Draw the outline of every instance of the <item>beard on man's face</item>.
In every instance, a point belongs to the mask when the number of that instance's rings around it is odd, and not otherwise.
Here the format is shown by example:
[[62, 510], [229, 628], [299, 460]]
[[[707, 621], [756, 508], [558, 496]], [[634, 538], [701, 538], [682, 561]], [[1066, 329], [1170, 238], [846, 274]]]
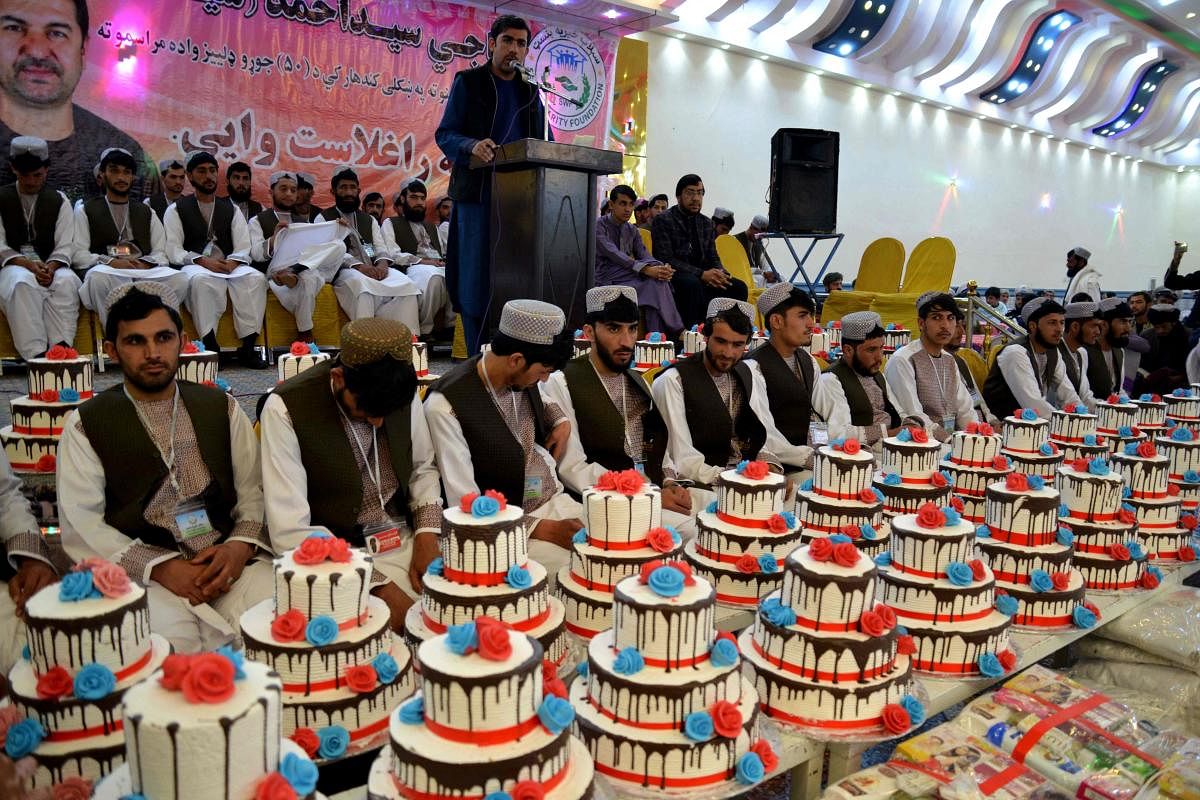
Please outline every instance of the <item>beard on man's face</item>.
[[425, 220], [426, 211], [424, 206], [413, 207], [406, 205], [403, 208], [403, 213], [406, 220], [412, 222], [421, 222]]
[[336, 199], [336, 206], [340, 212], [348, 214], [358, 210], [360, 206], [360, 198], [357, 194], [353, 196], [338, 196]]

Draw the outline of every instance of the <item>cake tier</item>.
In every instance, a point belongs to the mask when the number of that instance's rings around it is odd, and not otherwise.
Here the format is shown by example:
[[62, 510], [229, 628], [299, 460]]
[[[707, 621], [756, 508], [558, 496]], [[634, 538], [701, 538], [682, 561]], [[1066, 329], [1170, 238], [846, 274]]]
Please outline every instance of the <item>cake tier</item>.
[[1144, 546], [1144, 542], [1135, 525], [1118, 522], [1093, 523], [1074, 520], [1064, 520], [1064, 525], [1070, 529], [1074, 539], [1073, 546], [1076, 554], [1083, 553], [1105, 553], [1111, 545], [1135, 541]]
[[456, 582], [483, 582], [502, 583], [509, 569], [515, 565], [526, 565], [528, 561], [527, 545], [528, 537], [523, 521], [524, 513], [519, 505], [507, 505], [504, 510], [492, 515], [476, 518], [457, 507], [446, 508], [443, 512], [444, 523], [439, 539], [445, 577]]
[[675, 360], [676, 352], [674, 343], [669, 341], [663, 342], [653, 342], [642, 339], [635, 344], [634, 366], [638, 369], [650, 369], [662, 366], [664, 362], [668, 364]]
[[615, 645], [618, 649], [637, 648], [647, 665], [663, 667], [668, 670], [687, 667], [706, 658], [714, 636], [716, 590], [706, 581], [697, 579], [675, 596], [665, 597], [659, 595], [637, 577], [631, 577], [620, 582], [614, 590], [613, 625]]
[[[878, 635], [870, 635], [858, 629], [829, 631], [802, 624], [780, 625], [773, 622], [762, 612], [756, 616], [752, 641], [754, 652], [775, 669], [819, 683], [842, 683], [866, 680], [894, 671], [897, 650], [895, 626], [885, 629]], [[769, 597], [782, 600], [777, 593]]]
[[1164, 395], [1163, 400], [1166, 405], [1166, 418], [1185, 423], [1200, 423], [1200, 398], [1194, 390], [1177, 390], [1179, 394]]
[[1060, 444], [1078, 444], [1083, 443], [1085, 436], [1096, 434], [1097, 422], [1097, 416], [1093, 414], [1068, 412], [1060, 410], [1053, 410], [1051, 416], [1050, 423], [1049, 438]]
[[1108, 439], [1102, 436], [1097, 436], [1095, 445], [1062, 443], [1058, 444], [1064, 456], [1064, 462], [1068, 463], [1080, 458], [1086, 459], [1090, 461], [1097, 458], [1107, 459], [1112, 452]]
[[774, 555], [778, 566], [782, 566], [784, 556], [798, 544], [801, 532], [798, 523], [787, 527], [785, 519], [778, 520], [780, 531], [776, 532], [767, 527], [750, 527], [702, 510], [697, 516], [697, 531], [694, 552], [708, 559], [732, 566], [741, 562], [748, 556], [756, 560], [768, 553]]
[[548, 575], [541, 563], [530, 561], [525, 568], [531, 581], [528, 586], [517, 588], [506, 583], [493, 586], [475, 586], [451, 581], [442, 576], [426, 573], [423, 577], [423, 589], [418, 606], [426, 627], [437, 633], [443, 633], [449, 626], [473, 620], [481, 616], [488, 616], [506, 623], [517, 630], [528, 633], [543, 624], [550, 617]]
[[1097, 432], [1107, 436], [1116, 436], [1121, 428], [1131, 428], [1136, 427], [1138, 418], [1138, 407], [1129, 402], [1113, 403], [1101, 401], [1097, 403]]
[[68, 741], [43, 742], [32, 754], [36, 767], [30, 781], [30, 789], [48, 789], [70, 777], [80, 777], [95, 784], [103, 777], [118, 769], [125, 761], [126, 751], [125, 738], [122, 732], [115, 731], [109, 734], [93, 737], [84, 742]]
[[1077, 552], [1074, 557], [1074, 565], [1083, 578], [1086, 588], [1098, 590], [1114, 590], [1135, 588], [1142, 586], [1142, 578], [1148, 563], [1148, 557], [1144, 556], [1139, 559], [1118, 560], [1103, 554]]
[[78, 392], [80, 399], [89, 399], [93, 393], [93, 367], [91, 358], [82, 356], [73, 359], [55, 360], [44, 358], [35, 358], [27, 361], [28, 377], [28, 394], [32, 397], [36, 397], [48, 390], [58, 392], [68, 388]]
[[949, 504], [952, 490], [948, 483], [944, 486], [910, 484], [888, 485], [881, 476], [875, 480], [874, 485], [884, 496], [883, 506], [884, 514], [889, 518], [899, 515], [914, 514], [923, 505], [931, 502], [940, 507]]
[[919, 516], [905, 515], [892, 519], [891, 553], [894, 570], [925, 578], [941, 578], [945, 573], [947, 566], [953, 562], [968, 563], [976, 557], [974, 548], [975, 526], [966, 520], [959, 520], [956, 524], [925, 527], [918, 523]]
[[677, 545], [666, 551], [660, 551], [648, 546], [626, 550], [606, 550], [600, 544], [590, 542], [584, 543], [574, 543], [571, 551], [569, 572], [578, 586], [609, 593], [610, 598], [613, 589], [617, 583], [626, 578], [639, 573], [642, 564], [657, 559], [674, 559], [682, 556], [683, 544]]
[[1157, 454], [1150, 457], [1133, 456], [1120, 453], [1112, 457], [1113, 466], [1123, 478], [1126, 486], [1131, 490], [1131, 497], [1137, 499], [1161, 499], [1167, 497], [1169, 458], [1165, 455]]
[[372, 560], [362, 549], [349, 549], [350, 561], [341, 563], [327, 560], [313, 565], [298, 564], [295, 559], [296, 550], [288, 551], [274, 559], [274, 594], [273, 607], [277, 615], [294, 609], [305, 615], [306, 621], [318, 616], [331, 616], [340, 626], [349, 627], [362, 624], [362, 617], [367, 611]]
[[632, 495], [590, 488], [583, 492], [583, 521], [590, 543], [598, 548], [618, 550], [633, 547], [646, 548], [648, 531], [662, 526], [661, 494], [658, 488], [649, 485]]
[[927, 485], [931, 476], [938, 470], [938, 461], [941, 445], [937, 440], [931, 439], [923, 443], [911, 440], [905, 441], [891, 436], [882, 441], [882, 455], [879, 466], [882, 473], [899, 475], [904, 484]]
[[876, 567], [870, 558], [861, 556], [847, 567], [833, 559], [820, 561], [813, 557], [811, 544], [794, 550], [785, 560], [784, 578], [780, 598], [783, 603], [795, 612], [798, 626], [815, 630], [843, 631], [856, 630], [863, 612], [873, 609], [876, 604]]
[[829, 338], [827, 334], [820, 329], [814, 329], [811, 333], [810, 343], [806, 347], [810, 353], [815, 354], [822, 352], [827, 352], [829, 348]]
[[828, 327], [825, 330], [829, 338], [829, 343], [830, 347], [840, 347], [842, 340], [842, 333], [840, 321], [835, 321]]
[[1170, 562], [1181, 561], [1180, 549], [1188, 545], [1190, 538], [1189, 531], [1182, 529], [1167, 529], [1169, 530], [1142, 531], [1146, 544], [1146, 550], [1152, 560], [1163, 562]]
[[760, 563], [752, 557], [742, 564], [718, 560], [700, 553], [697, 542], [693, 541], [685, 544], [684, 557], [697, 576], [712, 584], [715, 589], [717, 602], [729, 606], [754, 606], [763, 597], [778, 588], [782, 579], [782, 573], [778, 571], [779, 559], [775, 560], [775, 571], [763, 570]]
[[1014, 472], [1030, 476], [1039, 476], [1049, 483], [1053, 482], [1058, 466], [1063, 463], [1065, 456], [1053, 443], [1049, 445], [1057, 451], [1049, 455], [1041, 455], [1019, 454], [1009, 450], [1003, 450], [1004, 454], [1009, 457]]
[[[330, 356], [325, 353], [312, 353], [296, 356], [289, 353], [282, 355], [277, 359], [278, 373], [278, 380], [283, 381], [295, 376], [306, 370], [311, 368], [322, 362], [329, 360]], [[426, 362], [425, 370], [429, 369]]]
[[894, 352], [902, 348], [908, 344], [911, 338], [911, 331], [904, 329], [893, 329], [889, 330], [885, 330], [884, 337], [883, 352]]
[[812, 492], [822, 497], [840, 500], [860, 500], [863, 490], [870, 488], [873, 470], [873, 458], [868, 449], [862, 449], [853, 455], [840, 450], [835, 450], [828, 446], [822, 446], [817, 451], [814, 461], [813, 484]]
[[976, 468], [993, 467], [995, 458], [999, 455], [1003, 440], [1001, 436], [993, 434], [970, 433], [959, 431], [951, 436], [949, 456], [944, 459], [944, 464], [952, 464], [959, 467]]
[[1060, 504], [1060, 492], [1051, 488], [1036, 490], [1009, 490], [1004, 482], [989, 484], [986, 491], [985, 522], [989, 528], [991, 537], [998, 541], [1037, 546], [1054, 542], [1057, 533]]
[[26, 397], [17, 397], [10, 401], [12, 425], [12, 433], [35, 437], [61, 437], [64, 419], [71, 411], [79, 406], [80, 402], [44, 402]]
[[1177, 497], [1168, 496], [1162, 498], [1146, 499], [1129, 498], [1125, 502], [1134, 509], [1137, 526], [1140, 533], [1146, 536], [1150, 536], [1160, 533], [1172, 533], [1180, 529], [1180, 518], [1182, 510], [1182, 501]]
[[1063, 590], [1036, 591], [1031, 585], [998, 580], [997, 588], [1004, 591], [1018, 601], [1018, 610], [1012, 621], [1019, 625], [1035, 627], [1052, 627], [1069, 626], [1073, 624], [1072, 614], [1074, 610], [1085, 598], [1085, 587], [1081, 574], [1073, 568], [1068, 574], [1069, 578], [1067, 588]]
[[1049, 437], [1049, 424], [1047, 420], [1039, 418], [1031, 420], [1010, 416], [1003, 419], [1002, 426], [1003, 450], [1018, 454], [1036, 454], [1041, 446], [1047, 442]]
[[[538, 640], [548, 660], [559, 666], [565, 665], [569, 654], [564, 619], [565, 613], [563, 603], [556, 597], [550, 596], [547, 601], [548, 611], [543, 621], [530, 629], [522, 632]], [[413, 648], [419, 647], [421, 643], [446, 631], [435, 631], [428, 626], [420, 604], [413, 604], [405, 615], [405, 641]]]
[[219, 355], [215, 352], [201, 352], [197, 353], [182, 353], [179, 358], [179, 367], [177, 375], [179, 379], [199, 384], [211, 383], [215, 382], [217, 376]]
[[0, 427], [0, 441], [4, 447], [7, 458], [14, 472], [42, 472], [53, 473], [55, 469], [58, 441], [58, 435], [24, 435], [14, 431], [13, 426]]
[[597, 772], [616, 785], [625, 784], [667, 789], [700, 789], [734, 779], [738, 759], [748, 751], [756, 737], [758, 696], [747, 680], [734, 671], [734, 676], [740, 685], [740, 699], [735, 702], [742, 724], [735, 737], [716, 735], [706, 741], [694, 741], [685, 735], [681, 724], [666, 729], [638, 727], [612, 719], [589, 702], [585, 682], [577, 681], [571, 686], [570, 697], [576, 712], [576, 731], [590, 752]]
[[1014, 621], [1000, 611], [993, 611], [978, 619], [957, 622], [952, 625], [916, 620], [904, 620], [904, 625], [913, 640], [915, 651], [912, 660], [913, 669], [949, 676], [971, 676], [980, 674], [978, 660], [985, 654], [996, 655], [1010, 649], [1009, 633]]
[[[890, 537], [891, 529], [890, 522], [885, 522], [877, 529], [872, 528], [873, 536], [861, 535], [857, 538], [852, 540], [855, 546], [866, 556], [871, 558], [890, 549]], [[805, 546], [820, 538], [827, 538], [833, 534], [820, 533], [804, 529], [799, 542]]]
[[1055, 484], [1061, 496], [1061, 504], [1065, 505], [1069, 519], [1097, 522], [1108, 522], [1116, 519], [1122, 499], [1123, 481], [1121, 473], [1108, 469], [1105, 464], [1103, 474], [1093, 474], [1086, 470], [1078, 471], [1073, 464], [1066, 464], [1059, 468]]
[[1143, 398], [1132, 401], [1138, 410], [1137, 415], [1138, 427], [1154, 430], [1161, 428], [1165, 425], [1166, 411], [1167, 407], [1165, 402]]
[[1184, 512], [1195, 512], [1200, 505], [1200, 483], [1190, 483], [1182, 481], [1170, 481], [1171, 485], [1175, 487], [1178, 491], [1177, 499], [1180, 499], [1182, 508]]
[[61, 667], [73, 676], [85, 665], [100, 664], [117, 675], [141, 668], [152, 658], [150, 618], [145, 589], [131, 582], [129, 592], [118, 598], [96, 597], [73, 602], [60, 600], [60, 583], [55, 583], [36, 593], [26, 604], [25, 622], [32, 667], [35, 674], [42, 675], [54, 667]]
[[734, 526], [742, 520], [756, 522], [765, 521], [784, 510], [787, 480], [783, 474], [771, 473], [760, 479], [750, 478], [733, 470], [727, 470], [719, 475], [715, 483], [719, 515], [725, 515]]
[[752, 631], [745, 631], [738, 640], [754, 675], [754, 685], [760, 699], [760, 707], [767, 716], [791, 723], [815, 728], [828, 727], [832, 730], [846, 732], [881, 727], [884, 707], [898, 702], [912, 690], [911, 664], [909, 656], [897, 655], [891, 672], [868, 679], [841, 683], [815, 682], [776, 667], [753, 647]]
[[883, 503], [873, 495], [869, 502], [858, 499], [835, 499], [819, 495], [815, 491], [797, 490], [796, 513], [805, 531], [826, 534], [838, 533], [846, 524], [858, 528], [865, 524], [878, 529], [884, 521], [883, 512]]
[[985, 539], [979, 540], [979, 548], [997, 580], [1015, 584], [1029, 585], [1033, 571], [1041, 570], [1052, 576], [1057, 573], [1069, 572], [1072, 563], [1073, 547], [1057, 543], [1036, 546], [1020, 545]]
[[558, 573], [556, 591], [565, 609], [564, 624], [567, 630], [584, 639], [589, 639], [597, 634], [612, 627], [612, 591], [589, 588], [586, 584], [581, 584], [568, 567], [562, 567]]
[[268, 672], [267, 666], [246, 660], [242, 666], [245, 677], [234, 682], [232, 696], [220, 703], [189, 703], [182, 692], [165, 690], [155, 676], [127, 690], [123, 703], [127, 751], [134, 791], [154, 800], [209, 800], [252, 797], [259, 779], [278, 768], [280, 753], [281, 709], [281, 680]]
[[1168, 435], [1158, 437], [1156, 441], [1157, 450], [1168, 458], [1168, 470], [1170, 479], [1176, 481], [1183, 481], [1185, 473], [1192, 472], [1200, 473], [1200, 438], [1194, 438], [1187, 440], [1177, 440]]
[[693, 328], [684, 332], [683, 337], [683, 355], [689, 355], [701, 352], [706, 348], [706, 339], [700, 332], [697, 326], [693, 326]]
[[1004, 465], [1003, 470], [992, 467], [961, 466], [948, 462], [943, 462], [943, 469], [949, 473], [953, 479], [952, 494], [963, 501], [964, 508], [960, 516], [976, 525], [984, 521], [984, 504], [987, 486], [997, 481], [1002, 481], [1012, 471], [1009, 458], [1002, 456]]
[[990, 616], [994, 610], [995, 579], [991, 570], [984, 567], [980, 578], [960, 586], [943, 577], [932, 578], [908, 574], [896, 569], [894, 563], [891, 568], [880, 568], [879, 585], [883, 602], [894, 610], [899, 624], [906, 627], [918, 622], [953, 624], [975, 621]]

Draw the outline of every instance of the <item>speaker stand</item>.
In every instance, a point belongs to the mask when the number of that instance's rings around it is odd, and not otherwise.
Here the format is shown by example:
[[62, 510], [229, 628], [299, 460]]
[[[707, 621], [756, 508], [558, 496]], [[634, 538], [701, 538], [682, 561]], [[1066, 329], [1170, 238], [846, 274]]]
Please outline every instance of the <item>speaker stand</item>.
[[[810, 295], [816, 296], [815, 285], [819, 285], [846, 235], [840, 233], [820, 234], [793, 234], [777, 232], [768, 232], [760, 235], [760, 240], [764, 240], [764, 253], [773, 270], [779, 273], [765, 248], [765, 240], [779, 239], [784, 242], [796, 266], [788, 281], [795, 284], [797, 275], [801, 275]], [[805, 267], [817, 243], [831, 239], [834, 243], [814, 279], [810, 279]], [[792, 240], [809, 240], [809, 245], [801, 258]]]

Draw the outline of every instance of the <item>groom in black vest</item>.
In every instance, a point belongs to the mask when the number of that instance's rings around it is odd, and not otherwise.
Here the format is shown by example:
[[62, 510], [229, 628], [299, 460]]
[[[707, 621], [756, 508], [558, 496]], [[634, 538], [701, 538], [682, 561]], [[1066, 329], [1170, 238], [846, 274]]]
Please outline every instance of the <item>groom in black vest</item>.
[[1032, 408], [1040, 418], [1049, 419], [1052, 411], [1066, 404], [1082, 402], [1067, 376], [1058, 348], [1064, 334], [1065, 308], [1054, 300], [1042, 297], [1027, 302], [1022, 308], [1021, 316], [1029, 335], [1012, 341], [1001, 350], [984, 383], [983, 394], [989, 408], [997, 418], [1003, 419], [1019, 408]]
[[856, 436], [869, 446], [873, 446], [882, 438], [896, 434], [901, 426], [901, 420], [890, 400], [887, 384], [881, 371], [884, 331], [879, 314], [869, 311], [859, 311], [845, 315], [842, 320], [842, 358], [822, 376], [822, 383], [831, 391], [835, 403], [848, 407], [849, 426], [830, 426], [829, 436], [833, 438]]

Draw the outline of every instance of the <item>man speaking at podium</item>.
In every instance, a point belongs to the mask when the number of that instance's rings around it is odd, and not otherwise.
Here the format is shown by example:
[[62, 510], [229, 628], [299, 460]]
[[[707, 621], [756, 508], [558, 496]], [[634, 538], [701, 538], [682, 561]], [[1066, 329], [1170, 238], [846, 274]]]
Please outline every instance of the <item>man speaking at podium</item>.
[[472, 156], [485, 163], [491, 163], [499, 146], [525, 138], [545, 138], [544, 110], [536, 86], [524, 80], [525, 63], [532, 31], [520, 17], [505, 15], [496, 19], [488, 34], [489, 61], [483, 65], [456, 73], [435, 140], [453, 166], [448, 193], [454, 202], [446, 260], [446, 281], [455, 310], [461, 314], [469, 354], [478, 354], [481, 342], [491, 338], [482, 330], [491, 298], [491, 244], [490, 231], [491, 169], [470, 169]]

